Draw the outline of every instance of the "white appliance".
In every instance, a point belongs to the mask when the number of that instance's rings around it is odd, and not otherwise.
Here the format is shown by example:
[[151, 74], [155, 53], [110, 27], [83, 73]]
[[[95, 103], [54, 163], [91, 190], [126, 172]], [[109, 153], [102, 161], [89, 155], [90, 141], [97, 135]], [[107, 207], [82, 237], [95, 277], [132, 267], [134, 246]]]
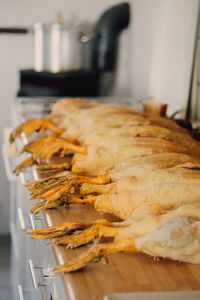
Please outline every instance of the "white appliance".
[[[55, 259], [53, 254], [52, 247], [47, 247], [46, 241], [35, 241], [26, 234], [27, 230], [46, 226], [43, 214], [35, 216], [29, 214], [29, 210], [33, 203], [32, 201], [27, 201], [29, 193], [24, 186], [24, 184], [37, 178], [33, 168], [23, 173], [17, 178], [12, 173], [13, 168], [18, 164], [21, 159], [19, 156], [15, 155], [20, 148], [27, 142], [26, 138], [18, 139], [14, 147], [10, 148], [8, 141], [8, 137], [11, 129], [6, 128], [4, 131], [5, 139], [3, 146], [3, 154], [5, 167], [9, 183], [10, 195], [10, 228], [12, 245], [11, 248], [11, 277], [13, 292], [13, 300], [61, 300], [66, 299], [64, 288], [60, 276], [49, 276], [49, 269], [56, 265]], [[32, 102], [17, 99], [12, 105], [12, 121], [11, 128], [31, 117], [38, 117], [43, 115], [48, 111], [46, 101], [40, 100]]]

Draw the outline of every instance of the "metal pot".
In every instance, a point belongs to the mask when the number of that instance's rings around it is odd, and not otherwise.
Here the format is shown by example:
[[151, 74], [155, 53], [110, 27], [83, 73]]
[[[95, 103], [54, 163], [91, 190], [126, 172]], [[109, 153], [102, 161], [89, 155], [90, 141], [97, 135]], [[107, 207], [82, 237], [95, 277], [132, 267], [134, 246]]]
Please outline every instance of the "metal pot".
[[60, 14], [58, 14], [55, 22], [51, 23], [37, 23], [31, 28], [0, 28], [0, 33], [8, 33], [19, 34], [34, 33], [34, 67], [35, 71], [46, 71], [55, 73], [59, 72], [79, 70], [83, 68], [83, 44], [89, 40], [82, 35], [80, 26], [77, 25], [76, 22], [70, 22], [66, 23], [62, 22]]
[[78, 70], [82, 68], [82, 61], [83, 49], [81, 39], [81, 33], [79, 27], [72, 24], [68, 24], [60, 22], [56, 22], [50, 24], [36, 23], [34, 27], [35, 44], [34, 49], [35, 56], [34, 63], [34, 69], [37, 71], [41, 71], [60, 72], [74, 70]]
[[[33, 28], [29, 29], [25, 28], [0, 28], [0, 33], [13, 33], [24, 34], [30, 32], [34, 33], [35, 39], [35, 50], [34, 69], [37, 71], [48, 71], [56, 73], [64, 71], [79, 70], [83, 68], [85, 70], [94, 70], [98, 72], [109, 72], [113, 73], [116, 67], [118, 43], [118, 37], [122, 30], [128, 26], [130, 17], [129, 4], [125, 2], [118, 5], [113, 6], [105, 11], [101, 16], [93, 29], [93, 38], [90, 38], [82, 35], [80, 27], [74, 22], [63, 23], [60, 14], [57, 14], [56, 21], [48, 24], [42, 23], [36, 23]], [[86, 43], [91, 40], [92, 39], [92, 43]]]

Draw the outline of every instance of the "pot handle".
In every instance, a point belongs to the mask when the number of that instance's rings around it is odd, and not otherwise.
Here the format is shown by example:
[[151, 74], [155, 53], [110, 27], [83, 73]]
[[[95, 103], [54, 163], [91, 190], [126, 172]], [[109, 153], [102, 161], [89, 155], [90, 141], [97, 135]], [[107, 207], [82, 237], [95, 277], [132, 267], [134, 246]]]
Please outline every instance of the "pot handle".
[[84, 44], [85, 43], [86, 43], [94, 39], [94, 36], [91, 36], [84, 35], [80, 36], [80, 37], [79, 41]]
[[7, 27], [4, 28], [0, 27], [0, 34], [25, 34], [29, 32], [29, 29], [28, 28], [24, 28], [10, 27], [7, 28]]

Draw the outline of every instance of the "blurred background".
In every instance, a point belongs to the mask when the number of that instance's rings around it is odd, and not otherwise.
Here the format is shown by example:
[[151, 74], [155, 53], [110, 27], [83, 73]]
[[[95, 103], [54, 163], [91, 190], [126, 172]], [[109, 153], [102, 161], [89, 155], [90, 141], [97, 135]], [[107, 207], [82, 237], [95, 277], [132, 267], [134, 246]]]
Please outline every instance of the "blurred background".
[[[106, 96], [119, 96], [130, 97], [135, 101], [148, 97], [154, 97], [169, 104], [169, 113], [186, 107], [188, 99], [194, 53], [196, 31], [198, 15], [198, 0], [167, 0], [163, 1], [157, 0], [135, 0], [129, 1], [131, 14], [128, 26], [120, 32], [117, 47], [117, 58], [114, 70], [114, 80], [112, 80], [112, 88], [103, 90], [99, 93]], [[30, 1], [0, 0], [0, 27], [11, 27], [32, 28], [36, 22], [52, 22], [59, 11], [62, 15], [63, 20], [73, 20], [84, 25], [89, 33], [105, 10], [114, 5], [122, 3], [120, 1], [110, 0], [86, 0], [82, 1], [78, 0], [69, 1], [65, 0], [56, 0]], [[20, 91], [20, 70], [29, 70], [34, 68], [34, 39], [33, 34], [7, 34], [1, 33], [0, 38], [0, 100], [1, 106], [0, 113], [1, 141], [3, 137], [2, 129], [10, 124], [10, 104]], [[8, 185], [3, 168], [2, 160], [0, 160], [0, 171], [1, 175], [0, 182], [1, 187], [0, 200], [0, 233], [9, 233], [9, 204]]]

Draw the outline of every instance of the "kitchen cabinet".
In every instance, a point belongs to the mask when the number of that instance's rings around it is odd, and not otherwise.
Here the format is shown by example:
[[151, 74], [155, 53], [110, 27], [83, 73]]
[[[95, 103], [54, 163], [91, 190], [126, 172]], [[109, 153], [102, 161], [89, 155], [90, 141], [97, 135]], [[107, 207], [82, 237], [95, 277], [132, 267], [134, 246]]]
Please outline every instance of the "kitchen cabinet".
[[[19, 157], [9, 157], [9, 149], [8, 142], [6, 145], [6, 137], [3, 147], [3, 153], [7, 175], [9, 182], [10, 200], [10, 218], [11, 248], [11, 277], [13, 292], [13, 299], [16, 300], [46, 300], [50, 299], [54, 300], [59, 299], [67, 299], [61, 295], [62, 291], [62, 287], [58, 278], [45, 276], [43, 272], [45, 268], [48, 268], [50, 264], [55, 265], [55, 259], [51, 249], [46, 247], [46, 241], [39, 241], [36, 244], [26, 233], [27, 230], [37, 227], [41, 227], [45, 225], [42, 216], [34, 217], [28, 213], [34, 202], [28, 200], [29, 193], [23, 184], [34, 179], [34, 173], [30, 170], [20, 175], [18, 178], [12, 175], [12, 170], [15, 164], [19, 162]], [[12, 127], [16, 125], [19, 117], [21, 122], [23, 119], [23, 112], [20, 110], [23, 107], [15, 103], [12, 107], [13, 122]], [[23, 145], [20, 140], [19, 142], [18, 140], [16, 152]], [[9, 129], [6, 129], [6, 134], [8, 140]], [[58, 292], [55, 287], [55, 286], [60, 288]], [[17, 106], [19, 109], [17, 112]]]
[[[124, 299], [125, 295], [120, 293], [183, 291], [187, 291], [198, 290], [200, 282], [199, 269], [198, 265], [182, 263], [163, 259], [155, 260], [147, 255], [136, 253], [117, 253], [109, 257], [109, 262], [106, 266], [104, 262], [97, 264], [91, 264], [83, 270], [66, 274], [59, 276], [51, 276], [51, 270], [55, 265], [64, 263], [77, 256], [91, 246], [88, 245], [74, 249], [67, 249], [63, 246], [46, 246], [47, 241], [39, 240], [32, 240], [25, 232], [30, 228], [37, 228], [59, 224], [68, 221], [85, 222], [95, 220], [105, 216], [96, 212], [91, 205], [70, 205], [66, 207], [48, 210], [35, 216], [29, 214], [29, 210], [35, 202], [27, 200], [29, 193], [23, 184], [37, 178], [34, 167], [30, 168], [23, 172], [18, 179], [12, 176], [9, 170], [12, 166], [12, 157], [7, 163], [8, 177], [10, 181], [10, 223], [12, 239], [12, 279], [14, 290], [15, 299], [30, 299], [75, 300], [94, 299], [98, 300], [119, 299]], [[22, 103], [19, 98], [13, 105], [13, 127], [26, 119], [36, 117], [44, 116], [49, 110], [49, 101], [40, 101], [36, 99], [32, 102]], [[22, 141], [26, 144], [26, 138], [22, 136], [17, 142], [17, 148], [22, 148]], [[14, 164], [19, 163], [19, 156], [15, 156]], [[126, 296], [132, 299], [132, 294]], [[105, 215], [109, 218], [114, 218], [109, 215]], [[111, 294], [119, 294], [116, 296]]]

